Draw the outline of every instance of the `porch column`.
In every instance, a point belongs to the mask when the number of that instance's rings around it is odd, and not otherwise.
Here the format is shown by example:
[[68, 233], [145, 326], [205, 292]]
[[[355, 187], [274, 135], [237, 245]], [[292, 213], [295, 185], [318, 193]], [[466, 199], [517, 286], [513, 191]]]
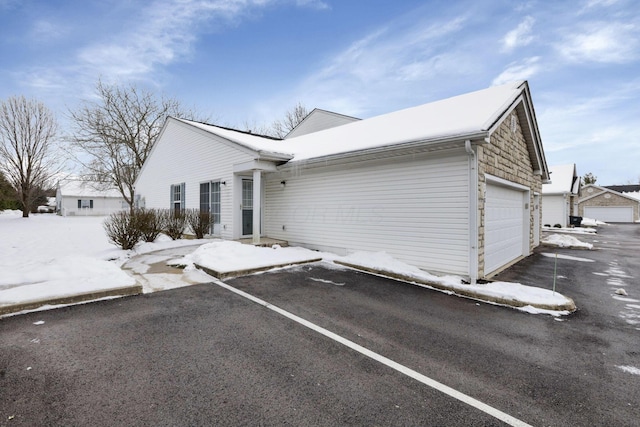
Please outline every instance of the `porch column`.
[[253, 234], [252, 239], [254, 244], [260, 243], [261, 215], [261, 180], [262, 170], [253, 170]]

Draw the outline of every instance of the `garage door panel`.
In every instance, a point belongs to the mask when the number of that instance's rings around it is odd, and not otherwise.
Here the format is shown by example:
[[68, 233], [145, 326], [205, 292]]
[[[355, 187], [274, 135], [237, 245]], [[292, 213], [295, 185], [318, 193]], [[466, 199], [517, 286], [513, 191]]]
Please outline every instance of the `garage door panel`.
[[517, 189], [488, 184], [486, 193], [485, 216], [485, 274], [490, 273], [523, 254], [524, 238], [524, 214], [523, 191]]
[[633, 207], [629, 206], [620, 206], [598, 207], [594, 207], [586, 206], [584, 209], [584, 216], [590, 218], [606, 222], [633, 222]]

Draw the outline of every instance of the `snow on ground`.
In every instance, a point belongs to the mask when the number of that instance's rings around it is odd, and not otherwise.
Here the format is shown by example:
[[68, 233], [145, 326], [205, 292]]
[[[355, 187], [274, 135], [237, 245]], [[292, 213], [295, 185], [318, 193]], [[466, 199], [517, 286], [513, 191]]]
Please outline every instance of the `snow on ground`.
[[543, 238], [542, 242], [549, 245], [561, 247], [566, 248], [580, 248], [591, 249], [593, 248], [593, 244], [583, 242], [575, 237], [568, 235], [553, 234]]
[[570, 228], [570, 227], [563, 228], [553, 227], [544, 227], [543, 225], [542, 230], [548, 232], [556, 232], [575, 234], [587, 234], [592, 235], [597, 233], [597, 230], [595, 228], [581, 227]]
[[191, 266], [195, 264], [223, 273], [290, 264], [305, 262], [323, 257], [321, 253], [298, 247], [289, 247], [283, 248], [278, 245], [271, 247], [257, 247], [233, 241], [216, 241], [201, 246], [192, 253], [182, 258], [170, 261], [169, 263]]
[[[373, 253], [369, 252], [357, 252], [347, 256], [335, 258], [336, 260], [373, 269], [387, 272], [424, 282], [429, 282], [445, 286], [454, 292], [459, 291], [474, 292], [478, 294], [506, 300], [525, 301], [532, 304], [545, 305], [561, 305], [568, 302], [566, 297], [549, 289], [522, 285], [518, 283], [506, 282], [494, 282], [473, 285], [464, 283], [460, 276], [436, 276], [410, 265], [404, 263], [393, 258], [384, 252]], [[519, 309], [531, 313], [550, 313], [549, 310], [538, 309], [529, 305]], [[561, 314], [569, 314], [564, 312]]]
[[636, 375], [640, 375], [640, 368], [639, 368], [632, 366], [617, 366], [617, 368], [618, 368], [625, 372]]
[[584, 217], [583, 218], [581, 222], [581, 226], [586, 227], [596, 227], [602, 225], [608, 225], [608, 223], [595, 219]]
[[[103, 229], [104, 217], [61, 217], [49, 214], [35, 214], [27, 218], [21, 218], [20, 212], [0, 212], [0, 234], [3, 243], [0, 249], [0, 305], [29, 302], [133, 285], [136, 280], [121, 269], [122, 265], [136, 255], [128, 267], [132, 272], [153, 279], [146, 291], [154, 291], [206, 281], [209, 277], [193, 268], [194, 263], [222, 272], [252, 269], [322, 259], [331, 267], [334, 260], [376, 269], [418, 281], [436, 283], [448, 287], [450, 291], [463, 290], [504, 299], [527, 301], [533, 304], [563, 305], [568, 299], [547, 289], [502, 282], [472, 285], [464, 284], [461, 277], [453, 276], [436, 276], [399, 261], [385, 253], [358, 252], [345, 257], [294, 247], [282, 248], [276, 245], [270, 248], [256, 247], [231, 241], [207, 240], [172, 240], [163, 235], [155, 243], [140, 243], [131, 251], [124, 251], [109, 243]], [[152, 273], [154, 263], [187, 265], [183, 275]], [[169, 253], [154, 253], [145, 258], [138, 255], [170, 248]], [[528, 306], [521, 310], [536, 313], [549, 312]], [[566, 312], [552, 312], [557, 315]]]
[[1, 211], [0, 216], [0, 234], [2, 241], [0, 248], [0, 305], [6, 305], [36, 301], [134, 285], [136, 281], [119, 267], [133, 254], [142, 253], [178, 245], [198, 243], [195, 241], [182, 240], [175, 242], [165, 236], [157, 242], [140, 244], [134, 251], [124, 251], [109, 243], [102, 226], [105, 217], [78, 216], [74, 217], [63, 217], [52, 214], [33, 214], [28, 218], [22, 218], [20, 211]]

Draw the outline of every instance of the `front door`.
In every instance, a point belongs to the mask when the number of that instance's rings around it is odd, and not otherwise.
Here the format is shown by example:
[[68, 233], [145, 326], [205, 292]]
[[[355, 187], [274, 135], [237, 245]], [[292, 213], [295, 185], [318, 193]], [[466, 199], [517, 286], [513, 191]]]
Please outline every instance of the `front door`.
[[242, 179], [242, 202], [241, 206], [242, 214], [242, 235], [245, 236], [252, 235], [253, 231], [253, 179]]

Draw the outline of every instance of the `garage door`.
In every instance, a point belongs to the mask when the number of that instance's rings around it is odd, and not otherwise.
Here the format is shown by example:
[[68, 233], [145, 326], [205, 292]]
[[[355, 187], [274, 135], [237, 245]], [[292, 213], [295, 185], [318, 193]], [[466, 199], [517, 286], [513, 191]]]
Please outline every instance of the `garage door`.
[[605, 207], [588, 207], [584, 207], [584, 216], [589, 218], [607, 222], [633, 222], [633, 207], [629, 206]]
[[524, 192], [517, 189], [491, 184], [487, 184], [485, 211], [485, 274], [489, 274], [511, 261], [523, 255], [525, 218], [524, 209]]

